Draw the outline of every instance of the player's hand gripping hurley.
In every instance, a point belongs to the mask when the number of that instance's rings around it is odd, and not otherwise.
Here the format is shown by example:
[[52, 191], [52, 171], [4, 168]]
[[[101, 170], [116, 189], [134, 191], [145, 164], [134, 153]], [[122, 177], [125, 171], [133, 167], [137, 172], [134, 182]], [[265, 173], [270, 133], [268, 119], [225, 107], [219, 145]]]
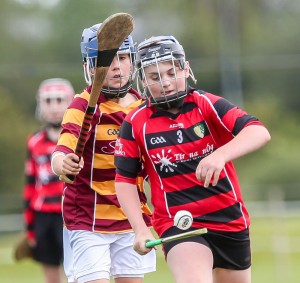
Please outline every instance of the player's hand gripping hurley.
[[[97, 33], [98, 49], [94, 79], [87, 109], [86, 109], [75, 151], [75, 154], [81, 159], [83, 152], [86, 143], [92, 120], [97, 104], [98, 99], [106, 76], [110, 66], [119, 48], [123, 42], [131, 33], [134, 27], [134, 20], [132, 16], [126, 13], [116, 13], [107, 18], [101, 25]], [[76, 175], [72, 175], [61, 175], [60, 180], [67, 182], [73, 181]]]
[[182, 239], [194, 236], [201, 235], [207, 233], [207, 229], [206, 228], [203, 228], [195, 230], [187, 232], [186, 232], [176, 235], [158, 239], [146, 242], [146, 247], [148, 248], [152, 248], [156, 246], [161, 244], [170, 242], [176, 240]]

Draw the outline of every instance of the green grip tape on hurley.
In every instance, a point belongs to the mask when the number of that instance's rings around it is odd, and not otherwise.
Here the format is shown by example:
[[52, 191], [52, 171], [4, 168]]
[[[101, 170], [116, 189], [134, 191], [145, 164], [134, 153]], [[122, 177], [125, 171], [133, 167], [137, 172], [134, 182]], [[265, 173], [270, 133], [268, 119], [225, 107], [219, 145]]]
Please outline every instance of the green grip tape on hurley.
[[147, 241], [145, 245], [146, 245], [147, 248], [153, 248], [154, 246], [159, 245], [162, 243], [162, 239], [155, 239], [157, 240]]

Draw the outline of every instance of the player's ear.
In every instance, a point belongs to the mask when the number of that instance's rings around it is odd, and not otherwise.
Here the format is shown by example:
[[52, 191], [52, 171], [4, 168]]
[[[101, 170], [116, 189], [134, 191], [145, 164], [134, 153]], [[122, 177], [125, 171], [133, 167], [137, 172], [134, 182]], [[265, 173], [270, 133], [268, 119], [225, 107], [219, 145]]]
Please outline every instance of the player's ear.
[[184, 65], [185, 77], [186, 78], [188, 78], [190, 75], [190, 65], [188, 61], [185, 61]]

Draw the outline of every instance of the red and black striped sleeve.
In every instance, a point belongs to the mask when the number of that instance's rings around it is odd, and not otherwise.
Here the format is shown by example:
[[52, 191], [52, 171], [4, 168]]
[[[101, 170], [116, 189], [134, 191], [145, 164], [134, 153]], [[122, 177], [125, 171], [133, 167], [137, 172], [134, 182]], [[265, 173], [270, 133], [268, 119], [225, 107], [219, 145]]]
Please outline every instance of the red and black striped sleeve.
[[124, 120], [120, 129], [119, 137], [116, 143], [114, 156], [114, 161], [116, 168], [116, 182], [121, 181], [136, 184], [136, 178], [141, 170], [142, 168], [140, 156], [140, 151], [137, 143], [135, 138], [133, 134], [132, 124], [130, 118], [130, 113]]
[[25, 184], [23, 190], [23, 200], [24, 204], [23, 217], [26, 231], [27, 235], [28, 238], [33, 239], [35, 238], [34, 231], [34, 217], [35, 215], [33, 210], [30, 204], [31, 199], [33, 198], [35, 194], [36, 176], [36, 169], [34, 161], [29, 147], [27, 143], [27, 157], [25, 163]]
[[196, 102], [201, 110], [204, 117], [207, 122], [210, 129], [214, 134], [214, 136], [218, 136], [222, 144], [227, 142], [235, 136], [244, 128], [250, 125], [258, 125], [263, 126], [263, 124], [255, 117], [249, 114], [242, 109], [233, 104], [224, 98], [210, 93], [199, 92], [199, 96], [196, 97]]
[[254, 124], [259, 125], [263, 125], [257, 118], [249, 114], [245, 111], [227, 100], [225, 98], [208, 93], [204, 94], [211, 102], [215, 112], [219, 118], [221, 123], [235, 136], [245, 127], [251, 124], [252, 125]]

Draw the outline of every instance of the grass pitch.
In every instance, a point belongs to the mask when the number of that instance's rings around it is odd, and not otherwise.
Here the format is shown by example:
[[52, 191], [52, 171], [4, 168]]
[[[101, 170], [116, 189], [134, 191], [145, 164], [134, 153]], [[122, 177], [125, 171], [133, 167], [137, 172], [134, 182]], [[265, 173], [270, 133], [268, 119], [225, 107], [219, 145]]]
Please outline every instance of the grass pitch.
[[[264, 283], [268, 282], [277, 283], [291, 283], [300, 282], [300, 224], [299, 217], [280, 219], [268, 218], [252, 218], [251, 234], [252, 240], [252, 255], [253, 259], [252, 272], [252, 283]], [[39, 283], [43, 282], [43, 276], [40, 266], [30, 260], [26, 260], [16, 263], [14, 262], [12, 257], [13, 247], [17, 240], [20, 234], [0, 234], [0, 271], [2, 283]], [[167, 282], [171, 283], [175, 282], [166, 264], [160, 247], [158, 247], [157, 267], [157, 271], [146, 275], [144, 283], [162, 283]]]

